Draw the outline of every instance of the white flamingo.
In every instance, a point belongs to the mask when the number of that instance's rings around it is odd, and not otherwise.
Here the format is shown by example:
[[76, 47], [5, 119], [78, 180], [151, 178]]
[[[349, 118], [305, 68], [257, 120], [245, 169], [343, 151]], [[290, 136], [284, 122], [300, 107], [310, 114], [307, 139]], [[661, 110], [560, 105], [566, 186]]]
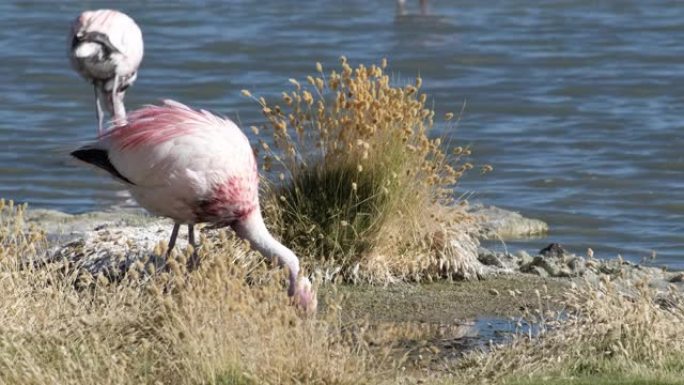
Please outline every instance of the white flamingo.
[[306, 276], [298, 280], [299, 261], [294, 253], [271, 236], [263, 221], [258, 198], [259, 177], [255, 157], [247, 137], [232, 121], [218, 117], [204, 110], [195, 110], [175, 101], [167, 100], [160, 106], [147, 106], [131, 113], [126, 124], [116, 126], [99, 137], [98, 141], [72, 152], [73, 157], [106, 170], [125, 185], [140, 205], [154, 214], [171, 218], [175, 221], [168, 248], [169, 252], [174, 246], [181, 224], [188, 224], [189, 243], [196, 247], [193, 224], [207, 222], [219, 227], [228, 225], [242, 238], [248, 240], [251, 246], [267, 258], [276, 258], [280, 265], [289, 268], [289, 294], [297, 305], [310, 311], [316, 308], [316, 297]]
[[73, 68], [87, 80], [93, 83], [94, 87], [98, 125], [98, 133], [103, 134], [103, 102], [116, 123], [124, 124], [126, 114], [124, 104], [125, 91], [137, 79], [137, 71], [142, 59], [144, 50], [143, 45], [142, 33], [135, 21], [125, 14], [114, 10], [97, 10], [84, 12], [73, 21], [68, 38], [70, 62]]

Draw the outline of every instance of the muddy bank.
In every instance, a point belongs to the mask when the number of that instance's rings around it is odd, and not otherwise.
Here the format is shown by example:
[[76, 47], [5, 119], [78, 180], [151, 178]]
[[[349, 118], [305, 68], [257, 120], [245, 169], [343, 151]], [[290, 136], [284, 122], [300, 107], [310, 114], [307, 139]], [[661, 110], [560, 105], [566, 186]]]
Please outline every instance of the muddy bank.
[[[335, 290], [344, 295], [343, 305], [353, 317], [365, 318], [373, 322], [407, 322], [448, 323], [472, 320], [478, 317], [501, 318], [520, 315], [527, 309], [538, 307], [540, 298], [546, 307], [559, 304], [563, 292], [571, 283], [566, 280], [520, 275], [502, 275], [478, 281], [465, 281], [424, 283], [419, 285], [402, 283], [385, 286], [353, 285], [337, 285]], [[323, 294], [332, 289], [323, 287]]]
[[571, 283], [564, 279], [507, 274], [476, 281], [444, 281], [416, 284], [399, 283], [386, 286], [372, 286], [365, 284], [324, 285], [319, 292], [323, 312], [326, 308], [325, 301], [330, 296], [342, 296], [343, 322], [366, 325], [366, 333], [371, 344], [381, 350], [386, 349], [393, 358], [401, 361], [405, 370], [439, 370], [444, 367], [449, 367], [466, 353], [475, 349], [488, 349], [490, 344], [504, 343], [517, 333], [526, 333], [538, 326], [524, 322], [524, 317], [540, 309], [561, 309], [562, 296]]

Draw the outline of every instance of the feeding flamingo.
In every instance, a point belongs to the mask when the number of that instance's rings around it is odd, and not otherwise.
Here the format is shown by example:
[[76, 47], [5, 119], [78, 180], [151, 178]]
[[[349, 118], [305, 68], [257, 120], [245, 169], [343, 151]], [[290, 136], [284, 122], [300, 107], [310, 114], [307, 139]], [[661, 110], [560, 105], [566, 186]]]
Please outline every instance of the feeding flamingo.
[[87, 80], [93, 83], [95, 93], [96, 111], [98, 123], [98, 133], [103, 134], [103, 102], [115, 122], [125, 123], [126, 112], [123, 101], [126, 89], [137, 79], [137, 71], [143, 56], [143, 43], [141, 30], [132, 18], [123, 13], [113, 10], [97, 10], [84, 12], [73, 21], [68, 38], [70, 62], [73, 68]]
[[153, 214], [168, 217], [175, 221], [168, 248], [169, 252], [174, 246], [181, 224], [188, 224], [189, 243], [195, 246], [193, 224], [207, 222], [219, 227], [229, 226], [242, 238], [248, 240], [251, 246], [267, 258], [277, 258], [279, 265], [289, 268], [289, 294], [297, 305], [309, 310], [315, 309], [316, 300], [309, 281], [305, 276], [298, 280], [299, 261], [294, 253], [271, 236], [263, 221], [258, 198], [259, 177], [255, 157], [247, 137], [232, 121], [218, 117], [204, 110], [194, 110], [173, 100], [165, 100], [162, 106], [149, 105], [131, 113], [126, 124], [115, 127], [99, 137], [98, 141], [72, 152], [73, 157], [108, 171], [114, 177], [125, 184], [138, 203]]

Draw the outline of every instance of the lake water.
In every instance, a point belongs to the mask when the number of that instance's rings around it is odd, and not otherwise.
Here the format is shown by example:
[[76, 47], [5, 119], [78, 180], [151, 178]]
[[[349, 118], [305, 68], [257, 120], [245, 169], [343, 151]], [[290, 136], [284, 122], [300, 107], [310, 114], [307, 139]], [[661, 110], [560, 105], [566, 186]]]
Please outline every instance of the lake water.
[[[169, 97], [228, 116], [246, 126], [262, 121], [256, 105], [239, 94], [243, 87], [267, 98], [289, 88], [287, 79], [312, 73], [317, 60], [330, 69], [345, 54], [352, 64], [376, 62], [386, 56], [395, 77], [409, 79], [420, 73], [439, 113], [464, 109], [458, 129], [442, 133], [474, 148], [474, 162], [492, 164], [496, 171], [483, 177], [474, 171], [461, 182], [460, 191], [471, 193], [471, 200], [513, 209], [548, 222], [552, 228], [547, 238], [512, 243], [533, 250], [556, 241], [581, 254], [590, 246], [601, 257], [623, 256], [637, 261], [656, 252], [656, 262], [684, 269], [684, 4], [678, 1], [473, 1], [434, 1], [430, 16], [395, 17], [394, 1], [316, 1], [257, 0], [222, 2], [120, 2], [120, 9], [135, 18], [143, 30], [146, 52], [137, 82], [127, 95], [128, 109]], [[92, 88], [68, 67], [65, 36], [70, 22], [81, 10], [106, 7], [108, 2], [89, 1], [55, 2], [6, 1], [0, 4], [0, 196], [43, 207], [75, 212], [103, 209], [126, 201], [119, 184], [69, 160], [68, 152], [96, 132]], [[408, 1], [409, 12], [417, 13], [417, 1]]]

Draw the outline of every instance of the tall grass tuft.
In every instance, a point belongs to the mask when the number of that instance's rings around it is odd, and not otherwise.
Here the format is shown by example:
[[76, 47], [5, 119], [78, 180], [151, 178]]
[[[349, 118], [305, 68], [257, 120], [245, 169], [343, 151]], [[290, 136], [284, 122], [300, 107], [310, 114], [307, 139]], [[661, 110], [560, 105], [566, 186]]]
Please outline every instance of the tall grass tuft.
[[343, 56], [340, 70], [325, 74], [319, 62], [316, 66], [317, 74], [307, 77], [306, 85], [290, 78], [293, 88], [282, 93], [280, 101], [269, 102], [243, 89], [243, 94], [258, 102], [268, 123], [262, 127], [252, 127], [257, 134], [265, 134], [268, 138], [260, 140], [262, 164], [268, 175], [269, 194], [265, 204], [268, 218], [283, 240], [313, 265], [332, 275], [339, 272], [345, 279], [384, 282], [399, 279], [418, 280], [439, 277], [469, 278], [478, 275], [475, 253], [478, 242], [467, 234], [474, 226], [454, 197], [453, 188], [463, 173], [473, 166], [464, 160], [470, 155], [470, 149], [458, 147], [450, 154], [443, 152], [441, 138], [431, 139], [429, 133], [434, 124], [435, 112], [426, 106], [427, 95], [420, 92], [422, 79], [403, 86], [394, 86], [385, 72], [387, 64], [352, 67]]

